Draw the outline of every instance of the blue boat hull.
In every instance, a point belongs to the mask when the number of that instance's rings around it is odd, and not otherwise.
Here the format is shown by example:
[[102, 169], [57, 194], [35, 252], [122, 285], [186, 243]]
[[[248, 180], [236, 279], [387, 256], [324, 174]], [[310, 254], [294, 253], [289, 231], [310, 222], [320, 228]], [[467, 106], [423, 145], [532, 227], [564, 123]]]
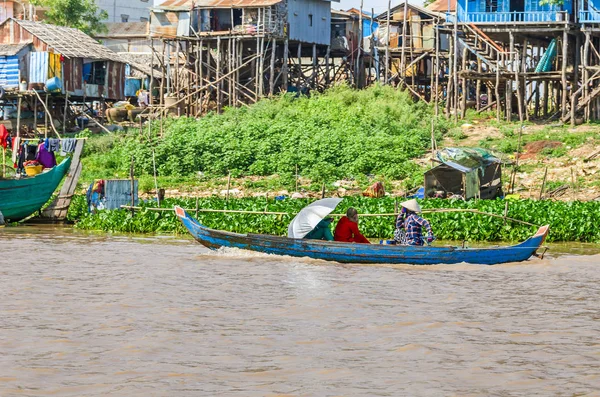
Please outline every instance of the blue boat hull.
[[407, 264], [424, 265], [465, 263], [489, 265], [512, 262], [517, 262], [529, 259], [543, 243], [549, 230], [548, 226], [541, 227], [535, 235], [518, 245], [502, 247], [482, 248], [439, 247], [428, 246], [374, 245], [322, 241], [253, 234], [240, 234], [216, 230], [205, 227], [179, 207], [175, 207], [176, 213], [184, 225], [195, 239], [208, 248], [215, 249], [222, 247], [237, 248], [271, 254], [310, 258], [347, 263], [384, 264]]

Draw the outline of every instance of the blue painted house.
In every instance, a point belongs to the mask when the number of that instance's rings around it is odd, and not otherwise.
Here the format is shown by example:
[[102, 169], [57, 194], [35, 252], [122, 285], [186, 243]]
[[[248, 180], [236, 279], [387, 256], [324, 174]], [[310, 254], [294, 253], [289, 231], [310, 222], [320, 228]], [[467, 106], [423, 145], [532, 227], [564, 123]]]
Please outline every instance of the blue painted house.
[[[480, 24], [496, 24], [500, 23], [519, 24], [552, 23], [564, 23], [570, 21], [574, 22], [573, 0], [565, 0], [563, 6], [547, 5], [540, 5], [540, 0], [458, 0], [457, 12], [458, 22]], [[600, 0], [596, 1], [600, 4]]]
[[579, 1], [579, 22], [583, 24], [600, 23], [600, 0], [589, 0], [585, 1]]

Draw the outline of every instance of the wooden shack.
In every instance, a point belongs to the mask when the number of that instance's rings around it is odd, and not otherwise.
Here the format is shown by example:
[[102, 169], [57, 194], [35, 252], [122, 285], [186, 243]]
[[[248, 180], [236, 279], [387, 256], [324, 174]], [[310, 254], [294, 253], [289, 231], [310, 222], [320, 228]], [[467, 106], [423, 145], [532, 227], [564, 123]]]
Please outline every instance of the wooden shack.
[[17, 46], [26, 44], [26, 53], [21, 50], [19, 60], [20, 82], [26, 81], [29, 89], [43, 89], [48, 80], [55, 77], [60, 81], [58, 91], [77, 97], [98, 98], [118, 100], [124, 98], [125, 64], [117, 54], [103, 46], [82, 32], [76, 29], [52, 25], [39, 22], [19, 20], [11, 18], [0, 24], [0, 44]]
[[431, 11], [421, 7], [403, 2], [376, 16], [379, 26], [375, 34], [377, 41], [379, 57], [386, 66], [384, 80], [395, 83], [407, 88], [417, 97], [426, 101], [433, 101], [435, 97], [442, 95], [442, 90], [438, 89], [440, 81], [436, 82], [436, 75], [435, 71], [441, 69], [448, 53], [448, 44], [447, 33], [438, 31], [437, 27], [445, 21], [445, 14]]
[[434, 197], [445, 198], [455, 196], [459, 196], [467, 200], [473, 198], [492, 199], [503, 196], [501, 180], [501, 161], [482, 149], [448, 148], [439, 152], [436, 160], [439, 164], [426, 172], [424, 178], [424, 197]]

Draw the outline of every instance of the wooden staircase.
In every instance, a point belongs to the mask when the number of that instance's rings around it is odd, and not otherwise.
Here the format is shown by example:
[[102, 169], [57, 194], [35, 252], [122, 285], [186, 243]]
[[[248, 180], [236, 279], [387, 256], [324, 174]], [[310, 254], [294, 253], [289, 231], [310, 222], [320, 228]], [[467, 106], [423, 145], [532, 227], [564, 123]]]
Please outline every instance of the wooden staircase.
[[505, 70], [504, 62], [508, 59], [508, 52], [506, 52], [496, 43], [491, 39], [482, 31], [473, 24], [464, 24], [462, 31], [458, 31], [458, 40], [471, 52], [479, 59], [487, 65], [494, 71], [498, 69]]

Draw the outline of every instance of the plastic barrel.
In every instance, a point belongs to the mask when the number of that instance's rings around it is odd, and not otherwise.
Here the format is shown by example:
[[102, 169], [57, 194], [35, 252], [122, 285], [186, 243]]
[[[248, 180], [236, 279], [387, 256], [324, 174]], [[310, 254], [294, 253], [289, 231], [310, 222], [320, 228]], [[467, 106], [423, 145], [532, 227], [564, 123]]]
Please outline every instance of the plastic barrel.
[[62, 85], [61, 81], [58, 77], [55, 77], [48, 79], [45, 84], [48, 91], [62, 90]]

